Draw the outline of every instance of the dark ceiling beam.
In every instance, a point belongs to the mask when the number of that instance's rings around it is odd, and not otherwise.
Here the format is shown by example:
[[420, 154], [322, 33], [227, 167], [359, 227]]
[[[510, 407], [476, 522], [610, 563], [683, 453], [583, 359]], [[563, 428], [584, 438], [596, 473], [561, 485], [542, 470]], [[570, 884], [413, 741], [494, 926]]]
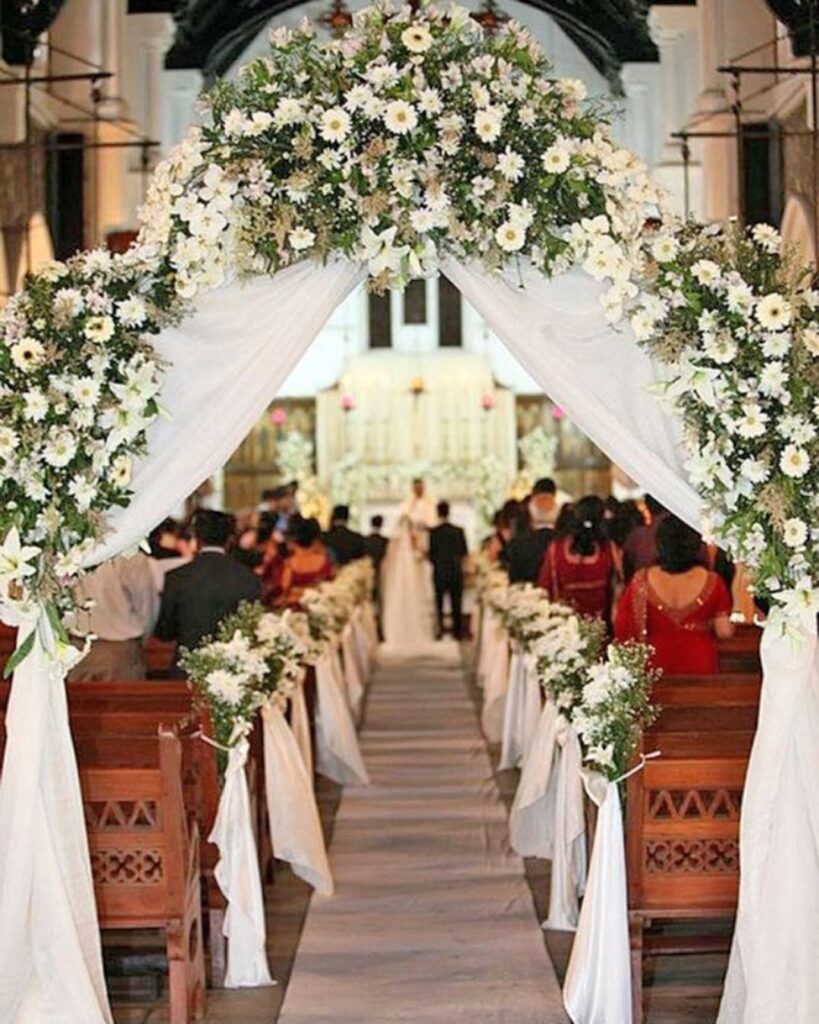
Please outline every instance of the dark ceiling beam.
[[[273, 16], [300, 4], [300, 0], [182, 0], [176, 5], [177, 35], [166, 59], [166, 68], [196, 68], [202, 70], [207, 82], [228, 71]], [[617, 82], [623, 62], [654, 62], [659, 58], [646, 26], [647, 0], [527, 0], [530, 5], [550, 15], [600, 72], [613, 82]], [[131, 0], [132, 3], [148, 3], [152, 0]]]

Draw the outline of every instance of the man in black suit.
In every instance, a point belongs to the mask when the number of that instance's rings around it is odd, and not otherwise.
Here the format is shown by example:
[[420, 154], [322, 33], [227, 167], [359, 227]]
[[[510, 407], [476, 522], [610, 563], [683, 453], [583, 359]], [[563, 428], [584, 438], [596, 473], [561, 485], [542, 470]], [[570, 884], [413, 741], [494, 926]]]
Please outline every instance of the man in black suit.
[[436, 609], [436, 633], [439, 640], [443, 633], [443, 609], [445, 594], [449, 594], [452, 613], [453, 635], [456, 640], [460, 640], [463, 634], [462, 607], [464, 576], [464, 560], [468, 553], [465, 535], [463, 530], [449, 522], [450, 507], [447, 501], [440, 501], [436, 507], [440, 523], [430, 531], [429, 544], [429, 557], [432, 562]]
[[387, 550], [388, 541], [381, 532], [383, 525], [383, 516], [376, 515], [371, 518], [370, 524], [371, 530], [370, 534], [363, 539], [366, 555], [372, 560], [376, 573], [376, 586], [381, 565]]
[[551, 526], [554, 520], [555, 492], [542, 492], [533, 495], [528, 504], [529, 527], [519, 532], [509, 543], [507, 549], [508, 572], [510, 583], [537, 582], [538, 574], [553, 533]]
[[359, 533], [350, 529], [348, 525], [350, 513], [348, 505], [337, 505], [333, 510], [331, 518], [331, 528], [325, 535], [325, 542], [335, 563], [340, 566], [365, 556], [366, 550], [363, 536]]
[[232, 532], [233, 518], [225, 513], [209, 510], [199, 510], [196, 514], [193, 527], [198, 549], [197, 557], [190, 563], [172, 571], [166, 577], [155, 634], [160, 640], [177, 641], [178, 646], [192, 649], [198, 646], [204, 637], [213, 635], [222, 619], [236, 610], [241, 601], [258, 599], [262, 590], [259, 577], [226, 553], [226, 547]]

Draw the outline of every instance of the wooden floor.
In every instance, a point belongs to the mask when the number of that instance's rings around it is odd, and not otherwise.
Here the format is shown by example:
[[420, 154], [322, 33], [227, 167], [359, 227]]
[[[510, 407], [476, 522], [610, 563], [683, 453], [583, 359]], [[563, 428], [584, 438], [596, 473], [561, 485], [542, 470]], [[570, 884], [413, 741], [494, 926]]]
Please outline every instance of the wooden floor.
[[[271, 969], [279, 984], [272, 989], [209, 992], [207, 1024], [274, 1024], [278, 1019], [310, 901], [310, 887], [291, 875], [286, 866], [279, 866], [275, 884], [266, 889], [269, 946]], [[646, 1024], [712, 1024], [716, 1019], [720, 989], [726, 965], [726, 957], [714, 956], [664, 958], [655, 962], [646, 992], [647, 1004]], [[116, 1024], [167, 1024], [165, 994], [157, 990], [157, 976], [139, 975], [123, 978], [110, 975], [109, 980]], [[549, 881], [547, 861], [527, 860], [524, 864], [537, 919], [546, 918]], [[320, 780], [318, 794], [326, 834], [331, 837], [341, 793], [335, 784]], [[563, 933], [543, 933], [543, 939], [559, 978], [563, 977], [568, 959], [571, 937]], [[517, 782], [517, 772], [497, 772], [499, 750], [490, 747], [490, 757], [502, 799], [510, 807]], [[466, 671], [467, 682], [477, 713], [480, 698]], [[464, 650], [467, 669], [471, 652]]]

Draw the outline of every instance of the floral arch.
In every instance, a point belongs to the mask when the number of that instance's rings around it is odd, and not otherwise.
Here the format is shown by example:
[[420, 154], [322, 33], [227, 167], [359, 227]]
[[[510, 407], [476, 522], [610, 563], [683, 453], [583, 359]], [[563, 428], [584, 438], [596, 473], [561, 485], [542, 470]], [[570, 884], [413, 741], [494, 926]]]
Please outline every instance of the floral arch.
[[[787, 902], [794, 944], [813, 949], [818, 923], [772, 867], [787, 835], [810, 848], [819, 814], [804, 814], [819, 718], [812, 673], [819, 574], [815, 529], [819, 471], [819, 296], [770, 228], [707, 227], [676, 221], [640, 163], [611, 139], [603, 111], [585, 104], [582, 83], [556, 80], [533, 38], [515, 23], [488, 38], [463, 9], [397, 11], [380, 5], [361, 12], [343, 40], [320, 44], [309, 27], [273, 34], [271, 55], [246, 66], [236, 84], [220, 82], [204, 100], [203, 119], [155, 172], [136, 245], [120, 257], [96, 250], [44, 268], [10, 301], [1, 319], [0, 586], [4, 616], [21, 624], [0, 801], [0, 999], [26, 985], [34, 943], [58, 950], [72, 976], [64, 991], [106, 1019], [80, 802], [61, 683], [71, 652], [60, 623], [71, 578], [82, 569], [135, 544], [162, 515], [227, 458], [337, 305], [362, 279], [382, 290], [439, 270], [451, 278], [530, 372], [590, 437], [680, 516], [710, 532], [755, 571], [756, 586], [802, 646], [770, 628], [765, 643], [766, 673], [777, 671], [776, 691], [768, 684], [744, 808], [744, 871], [732, 999], [760, 985], [778, 991], [761, 944], [764, 917]], [[46, 937], [21, 903], [45, 892], [55, 908]], [[786, 985], [788, 949], [775, 968]]]

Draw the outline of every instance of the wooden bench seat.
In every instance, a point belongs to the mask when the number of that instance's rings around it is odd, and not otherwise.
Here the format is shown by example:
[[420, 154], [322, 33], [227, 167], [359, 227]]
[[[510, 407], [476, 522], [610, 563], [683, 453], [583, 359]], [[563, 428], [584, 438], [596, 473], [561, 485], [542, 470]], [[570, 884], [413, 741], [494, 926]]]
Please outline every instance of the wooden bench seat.
[[161, 929], [165, 937], [171, 1024], [188, 1024], [205, 1013], [205, 985], [199, 863], [199, 839], [197, 823], [186, 813], [182, 792], [182, 746], [176, 733], [161, 729], [154, 741], [157, 750], [155, 767], [126, 767], [80, 762], [80, 779], [100, 927], [104, 930]]
[[[646, 935], [644, 929], [660, 921], [715, 921], [733, 918], [737, 904], [739, 872], [739, 820], [745, 776], [758, 714], [760, 679], [754, 674], [663, 678], [656, 684], [651, 699], [662, 708], [658, 720], [643, 733], [640, 752], [662, 752], [627, 781], [626, 830], [628, 890], [635, 1024], [642, 1020], [643, 960], [651, 956], [714, 951], [714, 935], [687, 934], [684, 938]], [[722, 949], [726, 943], [723, 936], [716, 944]]]

